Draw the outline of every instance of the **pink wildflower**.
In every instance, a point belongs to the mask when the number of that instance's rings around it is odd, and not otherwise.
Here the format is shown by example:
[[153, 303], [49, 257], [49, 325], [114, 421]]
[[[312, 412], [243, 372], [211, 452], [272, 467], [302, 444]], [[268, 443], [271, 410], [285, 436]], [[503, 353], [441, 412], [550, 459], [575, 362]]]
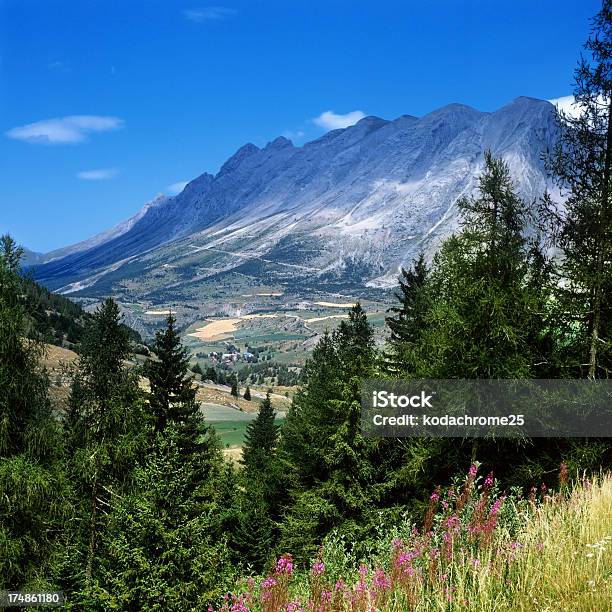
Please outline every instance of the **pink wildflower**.
[[278, 584], [277, 580], [273, 577], [269, 576], [262, 582], [261, 587], [264, 589], [270, 589], [277, 585]]
[[318, 576], [324, 573], [325, 571], [325, 565], [323, 561], [319, 560], [318, 560], [313, 563], [312, 570], [311, 569], [313, 576]]
[[285, 554], [279, 558], [276, 565], [275, 572], [277, 574], [283, 574], [292, 575], [293, 571], [293, 567], [292, 558], [290, 554]]
[[505, 496], [503, 496], [499, 498], [492, 504], [490, 511], [491, 516], [495, 516], [498, 514], [505, 499]]
[[389, 578], [386, 574], [383, 569], [377, 569], [374, 573], [372, 584], [375, 590], [380, 591], [384, 591], [388, 590], [391, 586], [391, 582]]

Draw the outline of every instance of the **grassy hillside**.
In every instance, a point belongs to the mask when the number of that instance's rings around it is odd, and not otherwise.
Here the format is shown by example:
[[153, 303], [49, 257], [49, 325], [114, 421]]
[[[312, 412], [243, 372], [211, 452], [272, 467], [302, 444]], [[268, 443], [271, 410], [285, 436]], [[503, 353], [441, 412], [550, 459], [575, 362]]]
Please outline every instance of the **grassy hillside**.
[[612, 599], [612, 477], [609, 473], [592, 481], [584, 480], [569, 492], [562, 468], [560, 492], [551, 493], [543, 489], [525, 499], [515, 494], [501, 494], [491, 478], [478, 481], [474, 466], [464, 481], [445, 491], [434, 490], [422, 526], [401, 524], [391, 533], [383, 533], [368, 559], [356, 559], [351, 553], [351, 544], [333, 536], [326, 541], [318, 558], [313, 559], [310, 570], [296, 570], [290, 555], [282, 556], [268, 576], [244, 580], [242, 593], [233, 596], [233, 602], [219, 608], [223, 612], [233, 609], [263, 611], [313, 609], [323, 612], [377, 610], [394, 612], [444, 610], [467, 610], [474, 611], [513, 610], [598, 611], [609, 610]]

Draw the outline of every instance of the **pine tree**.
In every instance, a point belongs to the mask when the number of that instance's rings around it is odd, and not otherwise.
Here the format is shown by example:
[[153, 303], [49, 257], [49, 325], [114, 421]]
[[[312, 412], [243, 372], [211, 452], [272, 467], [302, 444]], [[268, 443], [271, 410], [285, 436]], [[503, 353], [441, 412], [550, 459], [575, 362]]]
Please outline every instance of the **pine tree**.
[[181, 611], [188, 609], [205, 610], [235, 585], [235, 578], [224, 534], [219, 532], [219, 517], [227, 512], [226, 501], [222, 494], [225, 473], [219, 441], [210, 429], [201, 437], [199, 447], [191, 453], [185, 453], [184, 431], [179, 423], [169, 420], [163, 430], [155, 433], [152, 449], [136, 468], [134, 487], [122, 497], [113, 499], [109, 517], [109, 528], [104, 535], [108, 561], [97, 590], [86, 603], [90, 609], [135, 609]]
[[182, 346], [180, 337], [175, 327], [176, 319], [170, 314], [166, 320], [166, 328], [157, 332], [152, 349], [157, 359], [149, 359], [146, 365], [145, 372], [149, 379], [151, 389], [149, 399], [150, 408], [152, 413], [157, 431], [162, 431], [169, 422], [186, 423], [199, 411], [199, 405], [196, 401], [196, 390], [187, 374], [189, 370], [189, 359], [187, 349]]
[[190, 608], [204, 609], [231, 586], [230, 552], [224, 542], [224, 526], [228, 513], [225, 503], [224, 486], [233, 487], [235, 482], [223, 483], [226, 476], [219, 440], [212, 429], [206, 426], [195, 397], [195, 390], [189, 377], [189, 360], [175, 327], [175, 318], [169, 315], [165, 329], [158, 332], [153, 347], [156, 359], [149, 360], [145, 369], [150, 381], [149, 407], [154, 419], [154, 429], [147, 452], [136, 467], [134, 486], [123, 497], [113, 499], [109, 521], [110, 529], [106, 534], [110, 562], [100, 581], [101, 594], [96, 602], [112, 601], [117, 607], [160, 608], [171, 610]]
[[377, 522], [373, 518], [384, 496], [383, 492], [393, 487], [386, 484], [393, 476], [389, 464], [379, 452], [379, 440], [363, 438], [360, 425], [362, 380], [374, 375], [376, 359], [372, 329], [361, 306], [357, 304], [334, 332], [323, 336], [306, 365], [304, 387], [294, 398], [288, 417], [283, 425], [279, 455], [289, 473], [291, 501], [281, 525], [281, 546], [295, 554], [297, 559], [302, 560], [314, 555], [323, 537], [334, 528], [353, 541], [363, 541], [363, 536]]
[[232, 396], [237, 397], [238, 397], [239, 391], [239, 387], [237, 378], [235, 373], [232, 373], [231, 377], [230, 378], [231, 390], [230, 392]]
[[538, 375], [537, 363], [543, 362], [526, 340], [546, 325], [539, 307], [547, 293], [549, 283], [540, 278], [542, 285], [538, 286], [531, 282], [531, 250], [523, 235], [527, 211], [526, 206], [515, 193], [507, 164], [486, 152], [484, 170], [479, 179], [479, 192], [476, 197], [466, 198], [458, 202], [462, 217], [462, 231], [447, 240], [435, 258], [429, 284], [431, 303], [418, 347], [414, 352], [414, 374], [423, 378], [523, 378]]
[[564, 279], [557, 297], [563, 312], [564, 325], [568, 333], [574, 375], [592, 378], [609, 378], [612, 372], [612, 271], [610, 263], [612, 247], [612, 1], [604, 0], [601, 10], [594, 19], [592, 34], [585, 45], [592, 58], [582, 58], [575, 73], [575, 116], [559, 112], [560, 142], [548, 159], [548, 167], [557, 178], [560, 187], [567, 196], [562, 208], [555, 207], [549, 196], [544, 199], [544, 208], [548, 214], [555, 244], [562, 249], [563, 259], [560, 274]]
[[55, 582], [60, 542], [58, 536], [69, 511], [67, 482], [61, 461], [62, 439], [47, 396], [48, 380], [40, 364], [43, 347], [38, 342], [26, 338], [27, 313], [23, 306], [19, 262], [23, 252], [9, 236], [3, 236], [0, 242], [0, 589], [48, 589], [58, 586]]
[[77, 369], [72, 384], [67, 425], [70, 456], [70, 468], [77, 490], [75, 501], [79, 514], [72, 537], [74, 554], [71, 560], [74, 583], [68, 586], [76, 588], [92, 589], [103, 567], [106, 552], [100, 546], [104, 532], [108, 527], [108, 509], [115, 498], [129, 489], [136, 460], [141, 454], [146, 437], [146, 423], [136, 373], [127, 368], [125, 361], [129, 354], [130, 340], [116, 303], [110, 297], [97, 309], [86, 330], [82, 344]]
[[409, 271], [402, 267], [400, 281], [400, 293], [395, 295], [401, 306], [388, 309], [395, 314], [384, 318], [390, 333], [384, 357], [384, 367], [388, 374], [395, 375], [406, 374], [410, 361], [410, 353], [424, 328], [427, 309], [427, 296], [426, 287], [429, 271], [425, 262], [424, 254], [420, 254]]
[[[461, 231], [447, 240], [435, 257], [426, 290], [429, 302], [423, 327], [410, 355], [409, 373], [416, 378], [482, 378], [505, 379], [536, 378], [557, 373], [558, 362], [553, 322], [550, 318], [551, 291], [550, 266], [535, 241], [531, 243], [525, 237], [527, 207], [515, 193], [507, 163], [486, 153], [484, 170], [479, 179], [479, 191], [475, 196], [461, 200], [458, 204], [462, 217]], [[537, 470], [548, 471], [560, 462], [565, 445], [558, 441], [541, 439], [534, 441], [500, 439], [475, 441], [423, 440], [411, 442], [405, 446], [410, 460], [407, 469], [427, 475], [427, 480], [438, 482], [450, 477], [458, 465], [465, 465], [477, 458], [509, 484], [528, 484]]]
[[199, 363], [197, 361], [196, 363], [191, 369], [191, 371], [195, 374], [199, 374], [199, 375], [203, 376], [203, 372]]
[[251, 401], [250, 385], [247, 385], [244, 393], [243, 398], [248, 401]]
[[275, 423], [276, 418], [276, 414], [272, 406], [270, 396], [270, 391], [268, 391], [265, 398], [260, 405], [257, 417], [247, 425], [242, 452], [243, 454], [242, 462], [248, 471], [253, 473], [262, 472], [265, 468], [271, 457], [276, 447], [278, 439], [278, 427]]
[[263, 571], [272, 559], [274, 554], [274, 547], [277, 539], [274, 513], [271, 507], [271, 499], [264, 485], [250, 473], [242, 489], [238, 494], [235, 507], [235, 513], [236, 519], [229, 534], [230, 545], [236, 554], [236, 562], [246, 569], [258, 571]]

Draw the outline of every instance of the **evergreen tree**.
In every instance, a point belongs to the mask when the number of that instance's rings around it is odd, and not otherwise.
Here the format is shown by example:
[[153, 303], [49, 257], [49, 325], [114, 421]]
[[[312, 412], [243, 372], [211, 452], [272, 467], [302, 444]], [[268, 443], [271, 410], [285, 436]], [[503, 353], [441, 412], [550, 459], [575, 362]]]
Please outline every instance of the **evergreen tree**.
[[557, 293], [566, 335], [567, 355], [572, 375], [593, 378], [609, 378], [612, 372], [612, 270], [610, 264], [612, 246], [612, 1], [604, 0], [600, 11], [594, 20], [592, 35], [584, 46], [591, 55], [590, 59], [582, 58], [575, 73], [575, 116], [562, 112], [557, 116], [561, 134], [559, 144], [548, 159], [548, 167], [556, 177], [566, 197], [562, 208], [555, 207], [548, 195], [544, 201], [544, 208], [548, 214], [555, 244], [564, 252], [560, 273], [563, 280]]
[[270, 391], [268, 391], [265, 398], [260, 405], [257, 417], [247, 425], [242, 452], [243, 456], [242, 461], [248, 471], [255, 472], [262, 472], [269, 461], [276, 447], [278, 438], [278, 427], [275, 423], [276, 418], [276, 414], [272, 406], [270, 396]]
[[107, 553], [101, 546], [104, 532], [108, 527], [108, 509], [115, 498], [129, 489], [136, 460], [141, 454], [146, 436], [146, 425], [141, 394], [138, 388], [137, 373], [127, 368], [125, 361], [129, 354], [130, 338], [126, 328], [122, 325], [120, 311], [115, 301], [109, 298], [97, 309], [86, 330], [71, 391], [67, 424], [70, 455], [70, 468], [77, 490], [76, 504], [78, 516], [72, 537], [70, 581], [68, 587], [91, 590], [103, 569]]
[[485, 153], [485, 169], [479, 179], [479, 195], [457, 202], [462, 215], [462, 231], [447, 240], [435, 258], [429, 288], [431, 303], [422, 333], [409, 368], [415, 376], [425, 378], [527, 378], [539, 375], [538, 364], [547, 363], [548, 356], [537, 355], [527, 340], [547, 327], [540, 305], [548, 298], [549, 282], [541, 276], [546, 270], [540, 265], [539, 287], [532, 281], [531, 250], [523, 235], [527, 211], [525, 205], [516, 195], [506, 162]]
[[166, 328], [157, 332], [152, 349], [157, 358], [148, 360], [145, 371], [149, 379], [151, 389], [149, 397], [150, 410], [153, 416], [156, 430], [161, 432], [169, 422], [188, 424], [199, 410], [199, 403], [195, 400], [196, 392], [191, 379], [187, 376], [189, 369], [189, 359], [187, 349], [182, 346], [180, 337], [175, 327], [176, 319], [170, 314], [166, 321]]
[[230, 553], [220, 532], [219, 516], [228, 512], [222, 492], [225, 473], [219, 441], [210, 429], [202, 436], [197, 451], [186, 454], [183, 441], [184, 431], [180, 424], [169, 420], [163, 431], [155, 432], [153, 449], [136, 469], [134, 487], [124, 496], [113, 499], [105, 540], [108, 562], [97, 589], [85, 603], [92, 609], [205, 610], [220, 600], [221, 596], [233, 587], [235, 578], [230, 561]]
[[0, 237], [0, 257], [6, 276], [3, 280], [7, 285], [11, 282], [16, 282], [20, 267], [20, 262], [25, 250], [18, 245], [8, 233]]
[[48, 380], [39, 362], [44, 348], [37, 342], [26, 338], [26, 324], [27, 314], [23, 306], [18, 263], [23, 252], [8, 235], [0, 239], [0, 588], [9, 589], [45, 590], [58, 586], [56, 580], [60, 549], [59, 533], [69, 509], [66, 501], [68, 488], [61, 460], [62, 440], [47, 397]]
[[419, 338], [425, 323], [428, 302], [426, 288], [429, 271], [426, 265], [424, 255], [421, 253], [409, 270], [402, 268], [400, 280], [400, 293], [394, 294], [400, 303], [400, 307], [393, 307], [388, 310], [394, 314], [384, 319], [390, 331], [386, 352], [384, 356], [384, 368], [390, 375], [398, 375], [402, 374], [409, 359], [410, 352]]
[[248, 401], [251, 401], [250, 385], [247, 385], [244, 393], [243, 398]]
[[232, 373], [230, 378], [231, 390], [230, 392], [232, 396], [237, 397], [239, 393], [239, 389], [238, 380], [235, 373]]
[[208, 366], [210, 367], [207, 367], [205, 373], [203, 377], [204, 379], [209, 380], [214, 383], [218, 382], [218, 378], [216, 369], [213, 367]]
[[195, 374], [199, 374], [199, 375], [203, 376], [203, 372], [199, 363], [197, 361], [196, 363], [191, 369], [191, 371]]
[[281, 545], [302, 560], [314, 555], [323, 537], [334, 528], [352, 541], [362, 542], [378, 521], [377, 513], [387, 502], [386, 495], [393, 487], [390, 465], [381, 450], [383, 446], [379, 440], [364, 438], [361, 432], [361, 380], [373, 376], [376, 358], [372, 329], [361, 306], [357, 304], [349, 313], [349, 319], [342, 322], [334, 332], [323, 336], [306, 365], [304, 387], [294, 398], [290, 411], [282, 429], [280, 456], [291, 476], [290, 503], [281, 526]]
[[229, 535], [230, 545], [236, 554], [236, 562], [246, 569], [262, 572], [274, 557], [277, 534], [274, 512], [274, 500], [270, 498], [270, 491], [260, 481], [267, 476], [259, 473], [259, 478], [250, 471], [245, 480], [243, 489], [238, 493], [235, 505], [235, 520]]
[[[429, 304], [419, 338], [408, 355], [405, 371], [411, 377], [436, 379], [464, 378], [519, 379], [558, 375], [558, 363], [554, 325], [550, 315], [551, 292], [550, 267], [536, 242], [529, 243], [525, 237], [527, 208], [515, 193], [507, 164], [487, 153], [477, 196], [460, 200], [458, 205], [462, 215], [462, 231], [446, 241], [435, 258], [427, 288]], [[453, 476], [457, 465], [465, 465], [477, 458], [509, 484], [530, 485], [535, 473], [554, 470], [568, 446], [561, 441], [540, 439], [536, 441], [499, 439], [495, 440], [464, 440], [459, 443], [449, 440], [417, 440], [406, 444], [410, 471], [427, 474], [427, 481], [440, 482]]]
[[169, 315], [166, 328], [157, 333], [153, 348], [156, 358], [149, 361], [146, 368], [150, 381], [149, 406], [154, 419], [154, 431], [148, 451], [136, 469], [134, 487], [122, 497], [113, 500], [109, 522], [111, 527], [107, 534], [109, 565], [100, 582], [100, 590], [95, 599], [97, 606], [109, 600], [116, 607], [177, 610], [188, 608], [203, 609], [218, 598], [231, 584], [230, 552], [224, 542], [228, 512], [225, 490], [234, 486], [234, 481], [227, 483], [219, 441], [212, 429], [206, 426], [195, 398], [195, 391], [188, 376], [188, 357], [174, 326], [175, 320]]

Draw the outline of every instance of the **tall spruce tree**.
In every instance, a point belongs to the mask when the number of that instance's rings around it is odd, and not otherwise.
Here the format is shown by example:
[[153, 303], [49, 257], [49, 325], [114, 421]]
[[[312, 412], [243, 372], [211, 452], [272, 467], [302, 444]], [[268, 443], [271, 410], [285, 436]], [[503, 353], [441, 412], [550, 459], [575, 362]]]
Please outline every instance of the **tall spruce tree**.
[[109, 513], [109, 529], [103, 534], [108, 563], [89, 602], [91, 609], [206, 610], [209, 605], [214, 604], [233, 586], [234, 578], [224, 534], [219, 531], [219, 516], [226, 511], [221, 493], [224, 474], [223, 459], [218, 440], [211, 431], [200, 441], [199, 449], [187, 453], [183, 439], [184, 429], [177, 422], [168, 422], [163, 431], [155, 432], [153, 448], [136, 464], [134, 486], [124, 496], [113, 498]]
[[102, 547], [104, 530], [108, 528], [108, 510], [114, 499], [128, 490], [133, 478], [133, 469], [142, 451], [146, 432], [142, 398], [138, 386], [137, 373], [126, 366], [125, 361], [129, 354], [129, 335], [115, 301], [108, 297], [96, 311], [85, 333], [71, 391], [67, 424], [71, 471], [77, 491], [75, 502], [79, 513], [79, 520], [75, 522], [73, 537], [70, 586], [83, 589], [87, 592], [94, 588], [104, 568], [106, 552]]
[[248, 472], [262, 472], [271, 458], [277, 444], [279, 427], [275, 424], [276, 414], [272, 406], [270, 395], [270, 391], [268, 391], [265, 398], [260, 404], [257, 417], [247, 425], [242, 452], [243, 453], [242, 462]]
[[409, 270], [402, 268], [399, 283], [400, 293], [394, 294], [401, 305], [388, 309], [392, 314], [384, 319], [390, 332], [387, 344], [387, 349], [383, 356], [383, 363], [385, 371], [391, 375], [399, 375], [406, 374], [406, 370], [410, 360], [410, 354], [418, 340], [425, 324], [427, 310], [428, 298], [426, 287], [429, 271], [425, 262], [424, 254], [420, 254]]
[[560, 142], [547, 160], [549, 168], [556, 177], [566, 198], [562, 208], [556, 207], [548, 196], [543, 203], [549, 216], [554, 242], [564, 253], [559, 275], [564, 279], [560, 284], [558, 298], [569, 339], [566, 343], [570, 350], [570, 374], [592, 378], [609, 378], [612, 374], [612, 96], [612, 0], [604, 0], [600, 11], [594, 19], [592, 34], [584, 46], [592, 57], [581, 59], [575, 74], [575, 113], [559, 112]]
[[67, 499], [68, 486], [61, 460], [62, 442], [57, 422], [53, 417], [47, 394], [48, 380], [40, 364], [43, 347], [38, 342], [26, 338], [27, 313], [23, 305], [22, 286], [19, 276], [19, 261], [23, 252], [9, 236], [3, 236], [0, 242], [0, 588], [11, 589], [43, 590], [57, 587], [57, 570], [60, 552], [59, 534], [69, 510]]
[[147, 451], [137, 464], [134, 485], [124, 496], [112, 500], [109, 519], [110, 529], [105, 535], [109, 563], [93, 603], [99, 607], [111, 601], [111, 607], [172, 610], [205, 609], [231, 586], [230, 552], [225, 543], [224, 525], [228, 514], [225, 489], [234, 485], [231, 475], [224, 469], [219, 440], [212, 429], [206, 426], [195, 398], [195, 390], [188, 375], [189, 360], [174, 325], [176, 320], [169, 315], [166, 328], [157, 333], [153, 348], [156, 358], [150, 360], [145, 369], [150, 378], [149, 404], [154, 423]]
[[281, 525], [281, 545], [302, 560], [314, 555], [323, 537], [334, 528], [353, 541], [360, 542], [377, 521], [374, 517], [381, 504], [392, 470], [379, 451], [379, 441], [364, 438], [360, 428], [362, 379], [371, 377], [375, 371], [376, 353], [374, 346], [373, 331], [361, 306], [357, 304], [334, 332], [323, 336], [306, 366], [304, 387], [294, 398], [289, 414], [283, 426], [279, 454], [292, 473], [291, 500]]
[[152, 349], [156, 357], [148, 360], [145, 371], [150, 383], [150, 390], [149, 402], [155, 425], [156, 431], [162, 431], [169, 422], [182, 423], [188, 423], [199, 409], [199, 405], [196, 401], [196, 390], [191, 379], [188, 375], [189, 369], [189, 358], [187, 349], [181, 344], [181, 340], [175, 326], [177, 320], [171, 313], [166, 320], [166, 327], [157, 332]]

